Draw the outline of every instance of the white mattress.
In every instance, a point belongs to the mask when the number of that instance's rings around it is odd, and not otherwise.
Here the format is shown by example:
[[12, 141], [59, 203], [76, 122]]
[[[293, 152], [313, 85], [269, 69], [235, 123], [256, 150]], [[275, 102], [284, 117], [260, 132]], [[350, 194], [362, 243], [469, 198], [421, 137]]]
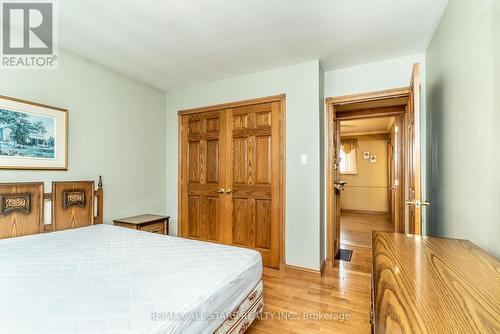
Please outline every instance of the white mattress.
[[224, 321], [216, 314], [230, 312], [241, 303], [261, 279], [262, 269], [261, 256], [257, 251], [167, 236], [107, 225], [97, 225], [72, 230], [0, 240], [0, 333], [182, 333], [211, 333]]

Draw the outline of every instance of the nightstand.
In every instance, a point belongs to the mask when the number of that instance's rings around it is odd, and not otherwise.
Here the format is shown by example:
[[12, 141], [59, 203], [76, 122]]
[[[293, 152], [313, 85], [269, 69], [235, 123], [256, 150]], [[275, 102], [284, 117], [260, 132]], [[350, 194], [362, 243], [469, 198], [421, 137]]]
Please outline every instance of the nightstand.
[[165, 216], [150, 214], [141, 215], [124, 218], [113, 220], [114, 225], [139, 230], [155, 233], [168, 235], [169, 227], [169, 216]]

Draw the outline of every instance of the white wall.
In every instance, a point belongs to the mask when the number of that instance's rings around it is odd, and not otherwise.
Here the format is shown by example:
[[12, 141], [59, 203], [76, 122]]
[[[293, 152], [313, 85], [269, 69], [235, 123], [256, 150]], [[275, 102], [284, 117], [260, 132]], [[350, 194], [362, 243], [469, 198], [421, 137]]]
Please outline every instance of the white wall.
[[[426, 84], [425, 65], [425, 53], [368, 64], [367, 64], [331, 71], [325, 72], [325, 97], [332, 97], [387, 89], [405, 87], [409, 86], [411, 77], [412, 69], [414, 63], [420, 63], [421, 71], [422, 99], [421, 103], [422, 107], [421, 121], [422, 127], [421, 145], [422, 149], [421, 153], [422, 167], [422, 195], [423, 199], [427, 199], [427, 158], [427, 154], [425, 148], [427, 144], [426, 111], [426, 95], [425, 90]], [[427, 234], [427, 212], [423, 219], [423, 234]]]
[[442, 19], [435, 32], [426, 54], [427, 59], [429, 132], [432, 137], [429, 147], [430, 191], [432, 205], [430, 231], [431, 235], [468, 239], [500, 258], [500, 225], [498, 215], [498, 209], [500, 202], [500, 159], [498, 146], [500, 142], [500, 103], [498, 97], [500, 90], [500, 0], [478, 0], [476, 1], [449, 1]]
[[[167, 101], [167, 206], [169, 214], [173, 216], [172, 233], [177, 233], [178, 121], [177, 111], [183, 109], [286, 93], [286, 263], [318, 270], [320, 265], [320, 144], [318, 105], [319, 95], [319, 64], [317, 60], [296, 65], [215, 82], [179, 90], [168, 94]], [[299, 165], [301, 154], [308, 154], [308, 165]]]
[[69, 171], [20, 171], [0, 170], [0, 182], [33, 181], [45, 181], [46, 192], [51, 189], [51, 182], [57, 180], [96, 180], [99, 175], [103, 176], [105, 196], [104, 201], [104, 221], [110, 223], [113, 218], [142, 213], [166, 213], [165, 167], [166, 155], [165, 133], [166, 105], [165, 94], [157, 90], [129, 79], [100, 65], [60, 49], [59, 60], [59, 68], [55, 70], [0, 70], [0, 95], [8, 96], [69, 109]]

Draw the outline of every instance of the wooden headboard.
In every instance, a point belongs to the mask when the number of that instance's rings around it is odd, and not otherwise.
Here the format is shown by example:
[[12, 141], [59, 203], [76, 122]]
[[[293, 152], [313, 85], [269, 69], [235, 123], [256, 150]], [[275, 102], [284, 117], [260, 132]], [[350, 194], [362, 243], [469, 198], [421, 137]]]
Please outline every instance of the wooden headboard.
[[[69, 181], [52, 183], [52, 192], [44, 193], [44, 182], [22, 183], [0, 183], [0, 239], [68, 229], [103, 223], [103, 196], [102, 177], [99, 177], [97, 189], [95, 189], [94, 181]], [[52, 219], [51, 224], [44, 224], [44, 204], [46, 200], [52, 201], [51, 212]]]

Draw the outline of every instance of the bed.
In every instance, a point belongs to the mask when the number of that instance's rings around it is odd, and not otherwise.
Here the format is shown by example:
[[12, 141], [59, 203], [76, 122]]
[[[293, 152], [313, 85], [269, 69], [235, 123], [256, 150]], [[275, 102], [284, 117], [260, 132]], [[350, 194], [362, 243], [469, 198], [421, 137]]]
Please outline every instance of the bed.
[[[162, 235], [120, 227], [102, 224], [102, 182], [95, 191], [92, 181], [52, 184], [53, 193], [43, 194], [43, 184], [0, 184], [0, 300], [0, 333], [243, 333], [263, 309], [262, 262], [260, 254], [252, 250]], [[43, 224], [43, 201], [52, 200], [52, 224]]]

